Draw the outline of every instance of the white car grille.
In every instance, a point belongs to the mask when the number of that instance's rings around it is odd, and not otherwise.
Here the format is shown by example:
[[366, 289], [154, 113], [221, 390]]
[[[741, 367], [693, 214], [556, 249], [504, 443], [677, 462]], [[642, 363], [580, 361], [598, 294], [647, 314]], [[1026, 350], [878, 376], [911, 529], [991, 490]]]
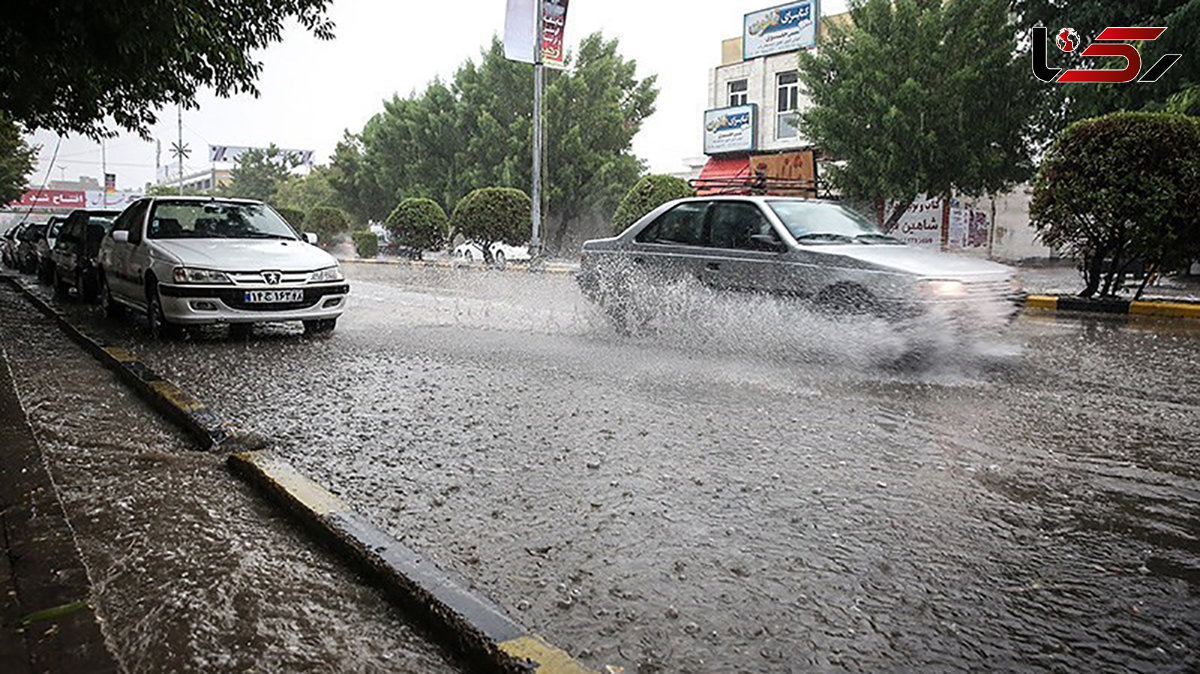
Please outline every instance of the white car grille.
[[[276, 270], [265, 270], [258, 272], [229, 272], [228, 276], [232, 279], [235, 285], [260, 286], [292, 286], [306, 284], [312, 272], [283, 272]], [[280, 276], [278, 282], [273, 284], [266, 275], [276, 275]]]

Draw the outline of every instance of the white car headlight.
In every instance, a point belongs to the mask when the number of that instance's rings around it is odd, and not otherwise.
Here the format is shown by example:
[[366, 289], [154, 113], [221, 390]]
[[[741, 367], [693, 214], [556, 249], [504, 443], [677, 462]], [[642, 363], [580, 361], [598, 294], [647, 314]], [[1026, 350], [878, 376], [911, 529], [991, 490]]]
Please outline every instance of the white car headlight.
[[335, 266], [322, 269], [312, 273], [309, 280], [310, 283], [331, 282], [344, 280], [344, 277], [339, 266]]
[[935, 297], [959, 297], [966, 294], [966, 287], [961, 281], [947, 280], [923, 280], [919, 283], [919, 287], [923, 295]]
[[226, 273], [220, 271], [182, 267], [175, 267], [173, 273], [175, 282], [182, 284], [232, 284], [232, 281]]

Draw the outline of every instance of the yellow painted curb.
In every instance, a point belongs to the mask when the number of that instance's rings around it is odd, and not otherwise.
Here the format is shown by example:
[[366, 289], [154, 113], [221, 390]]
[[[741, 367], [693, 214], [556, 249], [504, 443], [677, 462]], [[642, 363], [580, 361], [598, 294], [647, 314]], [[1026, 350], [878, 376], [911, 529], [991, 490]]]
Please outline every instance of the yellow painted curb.
[[565, 652], [554, 647], [537, 635], [526, 635], [498, 644], [498, 648], [504, 653], [515, 658], [528, 660], [534, 663], [539, 674], [595, 674], [594, 670], [585, 667]]
[[350, 510], [349, 506], [333, 493], [294, 470], [290, 465], [276, 461], [264, 452], [247, 452], [236, 455], [238, 459], [257, 468], [272, 485], [309, 510], [321, 516]]
[[1025, 306], [1029, 308], [1053, 311], [1057, 310], [1058, 298], [1054, 296], [1028, 295], [1025, 300]]
[[1130, 303], [1129, 314], [1149, 316], [1194, 318], [1200, 318], [1200, 304], [1155, 301], [1151, 302], [1143, 301], [1136, 301]]

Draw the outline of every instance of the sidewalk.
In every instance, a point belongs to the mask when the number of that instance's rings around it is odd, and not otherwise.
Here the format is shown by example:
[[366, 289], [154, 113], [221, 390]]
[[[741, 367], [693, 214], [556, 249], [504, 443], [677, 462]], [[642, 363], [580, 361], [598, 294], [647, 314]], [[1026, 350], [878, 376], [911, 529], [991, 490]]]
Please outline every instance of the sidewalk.
[[[1018, 267], [1018, 275], [1026, 292], [1033, 295], [1076, 295], [1084, 288], [1084, 283], [1078, 271], [1068, 263], [1061, 266], [1043, 267]], [[1200, 302], [1200, 277], [1173, 276], [1161, 279], [1158, 285], [1148, 286], [1142, 296], [1144, 301]], [[1128, 279], [1125, 287], [1117, 295], [1122, 299], [1131, 301], [1140, 284], [1139, 279]]]
[[91, 604], [89, 581], [71, 529], [24, 412], [17, 397], [6, 355], [0, 350], [0, 624], [0, 671], [13, 673], [36, 672], [116, 672], [120, 670], [107, 648]]

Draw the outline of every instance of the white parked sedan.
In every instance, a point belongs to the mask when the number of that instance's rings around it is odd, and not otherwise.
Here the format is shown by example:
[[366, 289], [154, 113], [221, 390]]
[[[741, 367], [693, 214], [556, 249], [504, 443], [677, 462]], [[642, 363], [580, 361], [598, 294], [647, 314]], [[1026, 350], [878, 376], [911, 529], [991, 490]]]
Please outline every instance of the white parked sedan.
[[[508, 262], [529, 261], [531, 257], [528, 246], [513, 246], [498, 242], [491, 245], [493, 264], [500, 269], [505, 268]], [[467, 242], [456, 247], [453, 252], [455, 259], [467, 262], [484, 261], [483, 247], [474, 242]]]
[[228, 324], [243, 331], [256, 322], [303, 321], [306, 333], [330, 333], [345, 308], [349, 287], [334, 257], [312, 244], [313, 235], [300, 236], [281, 216], [262, 202], [236, 199], [166, 197], [137, 200], [117, 218], [109, 235], [102, 241], [98, 260], [102, 268], [100, 300], [110, 317], [127, 308], [146, 314], [151, 332], [157, 337], [173, 336], [185, 325]]

